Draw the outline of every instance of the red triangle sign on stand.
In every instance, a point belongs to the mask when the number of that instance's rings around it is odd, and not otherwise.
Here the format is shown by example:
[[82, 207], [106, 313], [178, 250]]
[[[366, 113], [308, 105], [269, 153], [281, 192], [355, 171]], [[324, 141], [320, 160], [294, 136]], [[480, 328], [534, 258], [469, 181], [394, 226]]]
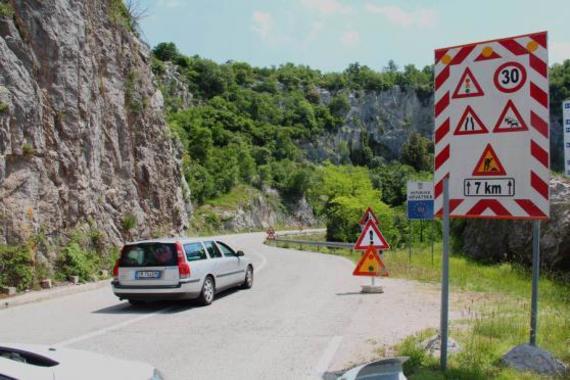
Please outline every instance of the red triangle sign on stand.
[[390, 248], [390, 246], [383, 236], [378, 227], [376, 223], [370, 218], [364, 227], [360, 236], [355, 244], [354, 249], [357, 250], [365, 250], [371, 247], [380, 250], [386, 250]]
[[506, 175], [506, 172], [502, 164], [497, 155], [490, 144], [487, 145], [474, 169], [473, 174], [475, 176], [499, 176]]
[[371, 208], [372, 207], [368, 207], [359, 222], [359, 225], [363, 226], [371, 219], [377, 224], [378, 224], [378, 220]]
[[481, 87], [475, 78], [473, 74], [469, 68], [466, 68], [453, 94], [452, 98], [462, 98], [482, 96], [485, 95]]
[[454, 135], [487, 134], [488, 130], [478, 116], [474, 111], [472, 107], [468, 105], [465, 110], [454, 132]]
[[377, 276], [386, 273], [384, 264], [375, 248], [369, 246], [363, 254], [356, 266], [353, 272], [353, 275], [358, 276]]
[[496, 133], [511, 132], [528, 131], [528, 128], [521, 115], [512, 100], [508, 100], [508, 101], [500, 115], [494, 128], [492, 132]]

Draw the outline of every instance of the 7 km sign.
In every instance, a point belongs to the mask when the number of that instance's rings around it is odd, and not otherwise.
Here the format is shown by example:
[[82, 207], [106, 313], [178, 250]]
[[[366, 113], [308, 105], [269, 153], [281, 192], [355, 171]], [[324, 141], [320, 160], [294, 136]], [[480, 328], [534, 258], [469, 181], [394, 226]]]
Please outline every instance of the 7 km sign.
[[441, 216], [443, 204], [443, 178], [449, 178], [450, 217], [508, 219], [546, 219], [549, 215], [549, 126], [547, 33], [543, 32], [435, 50], [435, 153], [434, 194], [436, 215]]

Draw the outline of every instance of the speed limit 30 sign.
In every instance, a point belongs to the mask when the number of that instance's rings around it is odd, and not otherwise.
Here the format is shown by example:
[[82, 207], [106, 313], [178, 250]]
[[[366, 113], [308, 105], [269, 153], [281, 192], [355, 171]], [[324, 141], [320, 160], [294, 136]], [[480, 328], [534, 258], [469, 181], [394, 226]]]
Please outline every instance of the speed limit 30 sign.
[[544, 219], [549, 217], [549, 128], [547, 32], [531, 34], [435, 50], [435, 125], [434, 194], [436, 215], [442, 215], [443, 199], [443, 178], [449, 177], [450, 217], [509, 219]]

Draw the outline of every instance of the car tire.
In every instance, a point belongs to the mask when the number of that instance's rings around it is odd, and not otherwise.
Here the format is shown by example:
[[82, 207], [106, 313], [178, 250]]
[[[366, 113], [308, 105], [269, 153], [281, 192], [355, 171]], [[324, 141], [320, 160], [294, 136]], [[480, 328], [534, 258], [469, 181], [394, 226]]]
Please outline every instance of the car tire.
[[131, 304], [130, 305], [134, 306], [138, 306], [146, 304], [145, 303], [145, 301], [140, 300], [136, 300], [130, 299], [127, 301]]
[[202, 288], [198, 301], [201, 305], [205, 306], [209, 305], [213, 302], [215, 294], [215, 284], [213, 279], [212, 276], [208, 275], [205, 279]]
[[250, 264], [246, 269], [246, 273], [244, 281], [242, 285], [242, 288], [245, 289], [250, 289], [253, 285], [254, 277], [254, 273], [253, 268]]

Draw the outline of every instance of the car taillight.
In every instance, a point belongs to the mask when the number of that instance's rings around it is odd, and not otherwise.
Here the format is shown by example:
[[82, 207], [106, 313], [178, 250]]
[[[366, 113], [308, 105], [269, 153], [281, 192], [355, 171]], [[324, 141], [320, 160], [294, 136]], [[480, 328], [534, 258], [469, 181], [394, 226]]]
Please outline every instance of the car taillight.
[[179, 277], [181, 279], [189, 278], [191, 274], [190, 266], [186, 261], [184, 252], [183, 247], [181, 242], [177, 242], [176, 245], [177, 257], [178, 261]]
[[119, 265], [120, 259], [117, 259], [114, 266], [112, 275], [115, 280], [117, 280], [119, 276]]

